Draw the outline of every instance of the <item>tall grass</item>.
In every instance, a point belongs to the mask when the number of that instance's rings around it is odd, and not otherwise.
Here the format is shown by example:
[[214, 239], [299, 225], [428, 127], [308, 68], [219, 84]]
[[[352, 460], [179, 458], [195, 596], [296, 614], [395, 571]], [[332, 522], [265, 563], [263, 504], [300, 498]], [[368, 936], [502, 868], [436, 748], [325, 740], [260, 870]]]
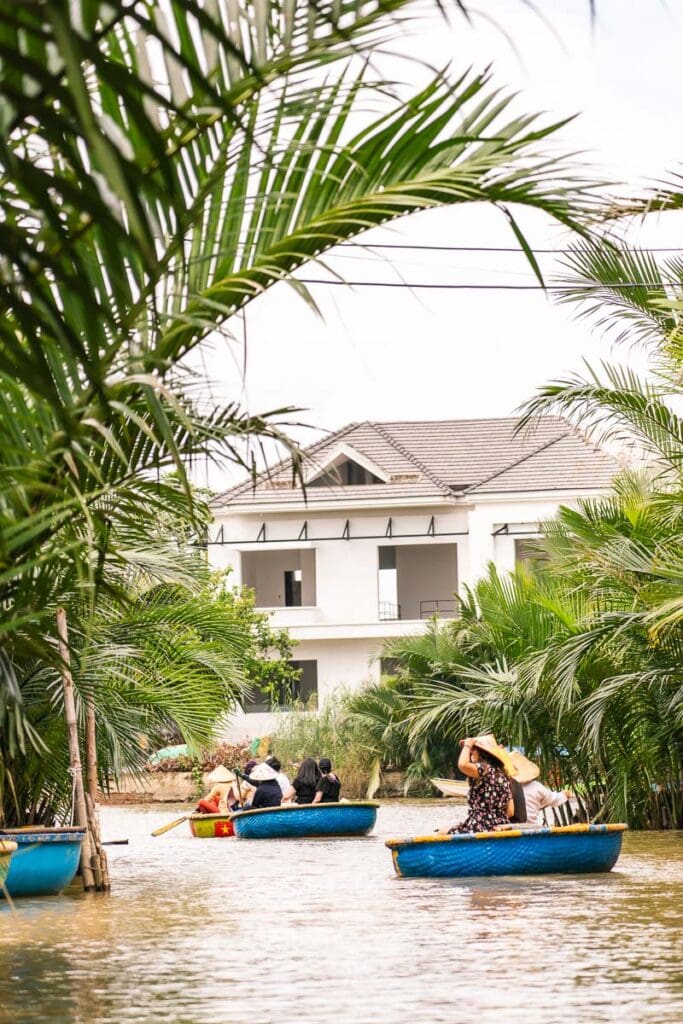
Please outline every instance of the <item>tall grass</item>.
[[342, 797], [361, 799], [365, 798], [376, 761], [376, 754], [368, 742], [361, 724], [350, 714], [351, 694], [345, 691], [336, 691], [317, 712], [308, 712], [304, 708], [283, 716], [271, 738], [271, 750], [281, 760], [284, 771], [291, 775], [296, 771], [295, 766], [306, 757], [313, 757], [317, 760], [322, 756], [329, 758], [342, 783]]

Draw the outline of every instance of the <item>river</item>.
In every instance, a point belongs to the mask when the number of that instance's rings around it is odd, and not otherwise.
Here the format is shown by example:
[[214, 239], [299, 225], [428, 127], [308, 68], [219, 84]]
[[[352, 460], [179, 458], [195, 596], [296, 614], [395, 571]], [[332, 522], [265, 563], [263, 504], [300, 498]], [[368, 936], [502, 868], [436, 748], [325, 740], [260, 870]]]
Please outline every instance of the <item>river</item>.
[[502, 1024], [579, 1024], [683, 1021], [683, 960], [681, 912], [683, 905], [683, 837], [681, 833], [627, 833], [616, 869], [607, 875], [455, 880], [397, 880], [384, 838], [424, 833], [463, 817], [463, 808], [436, 801], [383, 802], [374, 834], [362, 839], [299, 841], [198, 840], [190, 837], [187, 823], [155, 839], [149, 832], [188, 809], [163, 806], [103, 808], [103, 838], [129, 838], [129, 846], [109, 846], [112, 896], [69, 896], [17, 901], [15, 912], [0, 904], [0, 1024], [291, 1024]]

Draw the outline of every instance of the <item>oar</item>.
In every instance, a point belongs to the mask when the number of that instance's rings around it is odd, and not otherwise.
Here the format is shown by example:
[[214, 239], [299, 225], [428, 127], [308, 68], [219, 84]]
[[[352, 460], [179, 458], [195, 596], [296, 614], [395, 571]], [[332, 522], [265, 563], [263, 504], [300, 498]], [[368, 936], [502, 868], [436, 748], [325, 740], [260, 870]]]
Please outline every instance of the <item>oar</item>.
[[155, 837], [163, 834], [169, 831], [182, 823], [187, 820], [187, 816], [183, 816], [153, 831], [152, 831], [151, 835]]

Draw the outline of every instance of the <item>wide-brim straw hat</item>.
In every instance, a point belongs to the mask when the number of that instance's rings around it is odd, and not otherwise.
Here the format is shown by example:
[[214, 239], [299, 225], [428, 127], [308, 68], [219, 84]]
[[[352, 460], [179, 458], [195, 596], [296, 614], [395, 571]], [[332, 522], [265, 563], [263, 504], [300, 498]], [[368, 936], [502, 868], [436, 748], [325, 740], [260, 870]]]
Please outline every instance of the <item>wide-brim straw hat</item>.
[[523, 754], [517, 750], [511, 750], [508, 755], [513, 767], [512, 774], [512, 778], [521, 784], [525, 784], [538, 778], [540, 774], [540, 768]]
[[235, 781], [236, 777], [233, 772], [232, 772], [222, 765], [217, 765], [208, 776], [208, 781], [215, 783], [226, 783]]
[[501, 765], [508, 776], [513, 776], [514, 768], [510, 756], [506, 750], [498, 744], [493, 734], [486, 734], [474, 738], [472, 745], [480, 750], [485, 752], [495, 758]]
[[256, 766], [250, 773], [250, 779], [259, 782], [273, 780], [277, 778], [277, 774], [271, 766], [262, 762]]

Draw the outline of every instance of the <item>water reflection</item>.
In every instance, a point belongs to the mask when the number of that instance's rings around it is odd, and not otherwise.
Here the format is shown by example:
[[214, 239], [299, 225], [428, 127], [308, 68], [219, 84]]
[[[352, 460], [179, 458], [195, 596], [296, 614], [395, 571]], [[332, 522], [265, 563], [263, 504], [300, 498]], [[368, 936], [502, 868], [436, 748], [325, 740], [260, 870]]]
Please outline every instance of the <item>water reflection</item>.
[[394, 877], [384, 837], [429, 832], [443, 816], [443, 807], [421, 803], [383, 805], [375, 837], [366, 840], [253, 842], [193, 840], [182, 827], [153, 840], [149, 831], [175, 816], [174, 808], [108, 809], [103, 825], [108, 838], [130, 837], [129, 847], [110, 847], [113, 897], [22, 900], [15, 916], [0, 908], [0, 1023], [154, 1024], [247, 1024], [413, 1024], [417, 1021], [491, 1024], [505, 1022], [661, 1022], [682, 1019], [680, 901], [683, 891], [683, 842], [680, 834], [627, 835], [618, 869], [610, 875], [521, 879], [399, 880]]

